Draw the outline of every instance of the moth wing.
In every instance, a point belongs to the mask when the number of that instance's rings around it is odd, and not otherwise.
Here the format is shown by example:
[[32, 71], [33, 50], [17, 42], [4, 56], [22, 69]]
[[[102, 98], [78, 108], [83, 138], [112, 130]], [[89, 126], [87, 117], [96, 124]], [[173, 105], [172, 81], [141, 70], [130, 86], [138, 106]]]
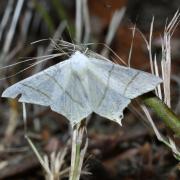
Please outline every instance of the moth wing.
[[142, 94], [150, 91], [154, 89], [155, 89], [156, 86], [162, 82], [162, 80], [158, 77], [149, 73], [131, 68], [118, 65], [111, 62], [100, 60], [93, 58], [91, 58], [91, 70], [96, 76], [97, 77], [102, 80], [105, 85], [108, 81], [110, 87], [121, 94], [123, 96], [132, 99]]
[[2, 97], [16, 98], [19, 95], [21, 95], [18, 101], [21, 102], [37, 104], [45, 106], [48, 106], [52, 100], [52, 95], [54, 88], [54, 84], [47, 75], [47, 74], [51, 74], [51, 76], [59, 76], [57, 75], [63, 76], [63, 72], [62, 74], [61, 72], [66, 69], [63, 69], [64, 65], [59, 63], [44, 70], [25, 79], [20, 81], [9, 87], [3, 92]]
[[[53, 98], [53, 104], [51, 105], [51, 109], [62, 114], [67, 117], [70, 121], [72, 125], [72, 126], [76, 124], [93, 112], [89, 104], [89, 100], [88, 95], [86, 91], [86, 87], [84, 87], [84, 85], [81, 80], [81, 76], [80, 78], [79, 75], [70, 70], [71, 71], [70, 74], [69, 78], [67, 80], [67, 84], [65, 88], [63, 88], [63, 92], [60, 96], [59, 92], [60, 88], [62, 91], [62, 88], [58, 86], [61, 84], [59, 82], [57, 86], [56, 85], [56, 90], [54, 91]], [[61, 81], [60, 80], [60, 77], [57, 77], [57, 82]], [[69, 69], [71, 69], [70, 66]], [[63, 80], [66, 81], [66, 79]]]
[[45, 106], [49, 106], [54, 111], [63, 115], [73, 123], [82, 119], [90, 114], [90, 109], [87, 101], [85, 95], [84, 97], [85, 92], [80, 87], [81, 85], [76, 76], [73, 75], [70, 66], [70, 61], [66, 60], [65, 62], [59, 63], [44, 70], [17, 83], [13, 85], [8, 88], [3, 92], [2, 97], [6, 97], [15, 98], [19, 95], [21, 95], [18, 101], [23, 102], [42, 105]]
[[123, 117], [123, 111], [127, 106], [130, 102], [130, 99], [123, 96], [117, 91], [111, 88], [108, 83], [108, 79], [105, 84], [105, 82], [104, 82], [92, 72], [89, 70], [88, 76], [89, 88], [89, 94], [91, 101], [90, 101], [93, 111], [101, 116], [119, 123], [121, 126], [121, 120]]
[[121, 124], [121, 120], [123, 115], [123, 111], [128, 105], [132, 99], [146, 92], [153, 90], [161, 81], [161, 79], [148, 73], [134, 69], [125, 67], [106, 61], [99, 60], [94, 58], [90, 58], [90, 61], [88, 77], [89, 87], [89, 92], [91, 99], [91, 104], [94, 112], [109, 119], [113, 120]]

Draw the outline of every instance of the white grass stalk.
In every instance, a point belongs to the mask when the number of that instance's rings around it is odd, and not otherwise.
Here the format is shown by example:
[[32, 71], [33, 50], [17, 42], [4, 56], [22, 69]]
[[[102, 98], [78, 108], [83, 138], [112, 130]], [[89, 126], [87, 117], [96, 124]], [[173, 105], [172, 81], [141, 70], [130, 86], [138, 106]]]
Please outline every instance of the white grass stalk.
[[131, 60], [133, 47], [135, 34], [136, 28], [136, 27], [135, 25], [132, 31], [132, 38], [131, 45], [128, 58], [128, 66], [130, 69], [131, 64]]
[[164, 95], [164, 99], [165, 105], [166, 103], [168, 107], [171, 107], [171, 102], [170, 87], [171, 71], [171, 50], [170, 41], [171, 37], [169, 33], [165, 29], [162, 45], [162, 57], [161, 64], [162, 68], [163, 84]]
[[[155, 75], [160, 77], [159, 70], [158, 71], [158, 66], [156, 56], [155, 54], [154, 61], [154, 65]], [[157, 96], [162, 100], [162, 95], [161, 88], [161, 84], [160, 86], [159, 84], [155, 90]]]
[[0, 171], [4, 171], [2, 170], [7, 167], [9, 164], [9, 162], [7, 161], [0, 161]]
[[72, 147], [71, 164], [71, 168], [69, 180], [78, 180], [80, 179], [81, 171], [85, 154], [87, 149], [88, 144], [88, 140], [85, 136], [85, 144], [83, 148], [82, 146], [85, 132], [86, 134], [86, 126], [81, 123], [74, 127], [73, 132], [72, 143]]
[[0, 40], [1, 40], [4, 30], [9, 20], [11, 12], [12, 12], [13, 8], [13, 6], [14, 0], [9, 0], [5, 11], [0, 24]]
[[82, 21], [82, 0], [76, 0], [76, 23], [75, 21], [76, 25], [75, 23], [76, 27], [76, 42], [79, 43], [81, 42], [82, 36], [82, 30], [83, 26]]
[[[126, 9], [124, 6], [123, 8], [122, 8], [119, 10], [115, 11], [115, 13], [113, 15], [111, 22], [109, 26], [108, 32], [105, 40], [105, 44], [108, 46], [110, 46], [114, 37], [121, 22], [124, 16]], [[105, 47], [102, 51], [101, 54], [106, 57], [108, 56], [109, 51], [110, 50]]]
[[84, 27], [85, 32], [84, 34], [84, 38], [83, 42], [85, 43], [89, 42], [91, 29], [90, 24], [90, 18], [89, 13], [88, 4], [87, 0], [82, 0], [82, 6], [83, 4], [82, 11], [83, 15]]
[[13, 134], [18, 124], [18, 112], [14, 105], [12, 104], [17, 103], [13, 101], [15, 100], [10, 100], [9, 103], [14, 107], [10, 109], [9, 113], [10, 115], [7, 127], [5, 131], [5, 137], [12, 137]]
[[[164, 101], [165, 104], [169, 107], [171, 107], [171, 96], [170, 89], [171, 83], [170, 85], [171, 79], [171, 37], [176, 28], [180, 21], [180, 19], [179, 21], [180, 15], [179, 11], [177, 11], [174, 16], [170, 22], [165, 28], [163, 37], [162, 42], [162, 53], [161, 66], [161, 70], [163, 82], [162, 91], [160, 86], [158, 86], [156, 90], [156, 94], [160, 99]], [[159, 132], [154, 123], [149, 112], [145, 106], [142, 106], [142, 108], [155, 133], [159, 141], [161, 141], [167, 145], [172, 151], [176, 159], [180, 160], [180, 151], [176, 146], [174, 142], [170, 137], [166, 138]], [[156, 57], [156, 55], [154, 59], [154, 64], [153, 62], [151, 48], [152, 35], [154, 18], [153, 19], [151, 25], [150, 31], [149, 42], [145, 41], [147, 45], [149, 53], [151, 69], [152, 73], [158, 76], [160, 75], [159, 72]], [[163, 94], [162, 92], [163, 89]]]
[[53, 152], [51, 154], [49, 159], [47, 155], [45, 155], [42, 157], [35, 146], [31, 139], [28, 137], [27, 128], [27, 115], [25, 103], [21, 103], [23, 104], [23, 115], [24, 125], [25, 133], [25, 137], [27, 140], [29, 144], [36, 156], [39, 162], [43, 168], [45, 173], [45, 179], [48, 180], [60, 180], [60, 176], [61, 177], [68, 173], [69, 169], [69, 168], [64, 170], [60, 172], [61, 169], [64, 163], [64, 159], [67, 153], [67, 148], [63, 148], [62, 150], [57, 153]]
[[150, 61], [151, 71], [153, 75], [154, 73], [153, 61], [152, 54], [152, 38], [153, 30], [154, 22], [154, 18], [153, 16], [150, 28], [149, 42], [148, 42], [147, 46], [149, 54]]
[[17, 24], [21, 11], [23, 6], [24, 0], [18, 0], [13, 16], [13, 17], [10, 28], [6, 37], [5, 43], [3, 48], [3, 52], [4, 54], [8, 53], [13, 39]]
[[33, 14], [33, 6], [32, 2], [29, 1], [28, 4], [28, 6], [23, 19], [21, 27], [22, 27], [21, 30], [21, 34], [22, 38], [20, 42], [19, 43], [23, 44], [25, 41], [27, 37], [30, 24]]
[[153, 16], [152, 21], [150, 26], [150, 30], [149, 39], [148, 41], [142, 32], [138, 30], [139, 34], [140, 33], [146, 44], [146, 46], [148, 50], [150, 63], [151, 73], [154, 74], [155, 74], [154, 69], [153, 59], [152, 54], [152, 40], [153, 30], [154, 22], [154, 18]]
[[161, 62], [162, 72], [163, 81], [164, 99], [164, 103], [167, 104], [168, 107], [171, 107], [171, 93], [170, 89], [171, 85], [170, 82], [171, 84], [171, 38], [174, 32], [180, 21], [180, 14], [179, 9], [175, 14], [174, 16], [167, 26], [165, 27], [164, 34], [162, 42], [162, 58]]
[[168, 139], [163, 136], [158, 130], [155, 125], [147, 108], [145, 107], [147, 106], [141, 105], [141, 107], [143, 110], [145, 114], [153, 129], [156, 135], [157, 139], [167, 145], [172, 151], [176, 159], [178, 159], [180, 162], [180, 151], [171, 138], [168, 138]]

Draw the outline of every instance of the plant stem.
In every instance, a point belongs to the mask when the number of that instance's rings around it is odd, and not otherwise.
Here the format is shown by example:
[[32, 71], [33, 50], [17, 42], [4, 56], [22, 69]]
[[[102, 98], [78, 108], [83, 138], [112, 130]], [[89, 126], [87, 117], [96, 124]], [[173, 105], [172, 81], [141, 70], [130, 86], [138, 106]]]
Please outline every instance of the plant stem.
[[180, 136], [180, 120], [178, 116], [165, 104], [156, 96], [151, 92], [149, 93], [147, 93], [141, 96], [142, 99], [145, 104], [146, 105], [152, 109], [157, 115], [158, 117], [162, 119], [166, 126], [172, 130], [179, 138]]
[[[86, 151], [88, 145], [88, 141], [84, 133], [86, 133], [86, 126], [84, 122], [85, 121], [81, 121], [80, 123], [76, 125], [73, 129], [72, 146], [71, 163], [71, 168], [69, 180], [79, 180], [81, 172], [82, 165], [83, 161]], [[85, 144], [83, 144], [84, 137], [85, 137]], [[83, 149], [82, 146], [82, 145], [84, 145]]]

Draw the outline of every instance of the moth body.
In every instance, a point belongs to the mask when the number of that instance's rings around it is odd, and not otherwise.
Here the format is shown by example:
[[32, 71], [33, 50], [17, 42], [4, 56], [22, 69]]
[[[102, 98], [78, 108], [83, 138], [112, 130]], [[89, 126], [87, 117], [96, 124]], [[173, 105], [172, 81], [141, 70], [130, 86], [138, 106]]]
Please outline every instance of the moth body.
[[71, 67], [74, 72], [80, 76], [84, 75], [87, 71], [88, 67], [88, 63], [89, 61], [88, 57], [78, 51], [76, 51], [72, 56], [70, 60], [71, 62]]

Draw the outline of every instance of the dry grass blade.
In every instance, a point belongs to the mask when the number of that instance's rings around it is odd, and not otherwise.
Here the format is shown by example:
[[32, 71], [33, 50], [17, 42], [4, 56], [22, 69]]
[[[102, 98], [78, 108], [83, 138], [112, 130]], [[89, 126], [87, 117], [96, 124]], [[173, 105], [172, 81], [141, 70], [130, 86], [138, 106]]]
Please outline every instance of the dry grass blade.
[[79, 43], [81, 42], [82, 36], [82, 30], [83, 26], [82, 21], [82, 0], [76, 0], [76, 42]]
[[[154, 61], [154, 65], [155, 75], [160, 77], [159, 70], [158, 71], [158, 66], [156, 56], [155, 54]], [[155, 90], [157, 96], [162, 100], [162, 96], [161, 85], [158, 85], [156, 89]]]
[[171, 38], [174, 32], [180, 21], [180, 12], [178, 11], [177, 11], [172, 19], [166, 27], [165, 26], [164, 35], [162, 41], [162, 58], [161, 62], [162, 72], [163, 82], [164, 98], [164, 102], [169, 106], [167, 107], [171, 107], [171, 94], [170, 90], [171, 84], [170, 85], [171, 81]]
[[49, 159], [47, 155], [45, 155], [42, 157], [35, 146], [31, 139], [28, 137], [27, 128], [27, 115], [25, 103], [23, 103], [23, 115], [24, 125], [25, 133], [25, 137], [27, 140], [29, 144], [36, 156], [39, 161], [45, 172], [45, 176], [46, 180], [60, 180], [60, 176], [62, 176], [68, 173], [69, 169], [65, 170], [64, 169], [61, 173], [60, 171], [64, 163], [64, 159], [67, 153], [67, 149], [66, 147], [64, 148], [56, 154], [55, 152], [52, 152]]
[[136, 28], [136, 27], [135, 25], [132, 31], [132, 39], [129, 53], [128, 60], [128, 67], [132, 66], [131, 65], [130, 61], [131, 63], [132, 52], [134, 41], [135, 34]]
[[152, 39], [153, 29], [154, 21], [154, 17], [153, 17], [150, 28], [149, 42], [148, 42], [147, 46], [149, 54], [150, 61], [151, 71], [153, 75], [154, 73], [153, 61], [152, 52]]
[[3, 170], [7, 165], [8, 167], [8, 161], [0, 161], [0, 171]]
[[[179, 21], [180, 14], [178, 10], [170, 22], [165, 28], [163, 37], [162, 42], [162, 52], [161, 67], [161, 71], [163, 80], [163, 84], [162, 91], [160, 86], [159, 85], [156, 90], [156, 94], [170, 109], [171, 105], [171, 95], [170, 91], [171, 83], [170, 85], [171, 79], [171, 37], [180, 20]], [[178, 148], [175, 144], [173, 140], [170, 138], [165, 138], [158, 130], [153, 122], [153, 121], [150, 114], [145, 106], [141, 106], [156, 135], [159, 141], [161, 141], [167, 145], [172, 151], [176, 159], [180, 160], [180, 152]], [[149, 52], [151, 68], [152, 73], [153, 73], [158, 76], [160, 75], [158, 68], [156, 57], [155, 55], [154, 60], [154, 64], [152, 59], [151, 44], [152, 38], [153, 24], [154, 20], [153, 18], [151, 25], [149, 42], [148, 45], [146, 40], [146, 42]], [[177, 129], [179, 128], [177, 124], [177, 128], [175, 124], [171, 125]], [[175, 122], [167, 122], [167, 124], [174, 123]], [[163, 94], [162, 92], [163, 89]]]
[[89, 41], [90, 37], [90, 33], [91, 29], [90, 24], [90, 20], [88, 6], [87, 0], [83, 0], [82, 3], [83, 3], [82, 8], [83, 15], [84, 25], [85, 31], [84, 38], [83, 42], [86, 43]]
[[13, 6], [14, 0], [9, 0], [5, 11], [0, 24], [0, 40], [1, 40], [4, 30], [9, 20], [11, 12], [12, 12], [13, 8]]
[[18, 0], [15, 11], [14, 12], [13, 18], [12, 21], [11, 26], [6, 37], [5, 43], [3, 48], [3, 52], [6, 54], [9, 50], [11, 45], [12, 40], [14, 36], [15, 31], [17, 24], [22, 8], [24, 1], [25, 0]]
[[[124, 7], [119, 10], [115, 11], [115, 13], [113, 15], [111, 22], [109, 26], [108, 32], [105, 40], [105, 44], [108, 46], [110, 46], [113, 39], [119, 26], [119, 25], [121, 22], [124, 16], [126, 8]], [[102, 50], [101, 54], [106, 57], [108, 56], [109, 49], [107, 49], [106, 47]]]
[[87, 149], [88, 144], [88, 140], [86, 137], [85, 143], [83, 148], [80, 146], [82, 146], [84, 134], [88, 132], [86, 132], [86, 127], [83, 122], [81, 123], [79, 123], [75, 128], [74, 126], [73, 132], [72, 143], [72, 147], [71, 164], [71, 168], [70, 175], [69, 179], [72, 180], [78, 180], [80, 178], [82, 166], [85, 154]]
[[145, 114], [153, 129], [156, 135], [157, 139], [167, 145], [172, 151], [176, 159], [178, 159], [180, 162], [180, 150], [176, 146], [173, 140], [169, 137], [168, 139], [163, 136], [158, 130], [155, 125], [147, 108], [145, 107], [147, 106], [141, 105], [141, 107], [143, 110]]

